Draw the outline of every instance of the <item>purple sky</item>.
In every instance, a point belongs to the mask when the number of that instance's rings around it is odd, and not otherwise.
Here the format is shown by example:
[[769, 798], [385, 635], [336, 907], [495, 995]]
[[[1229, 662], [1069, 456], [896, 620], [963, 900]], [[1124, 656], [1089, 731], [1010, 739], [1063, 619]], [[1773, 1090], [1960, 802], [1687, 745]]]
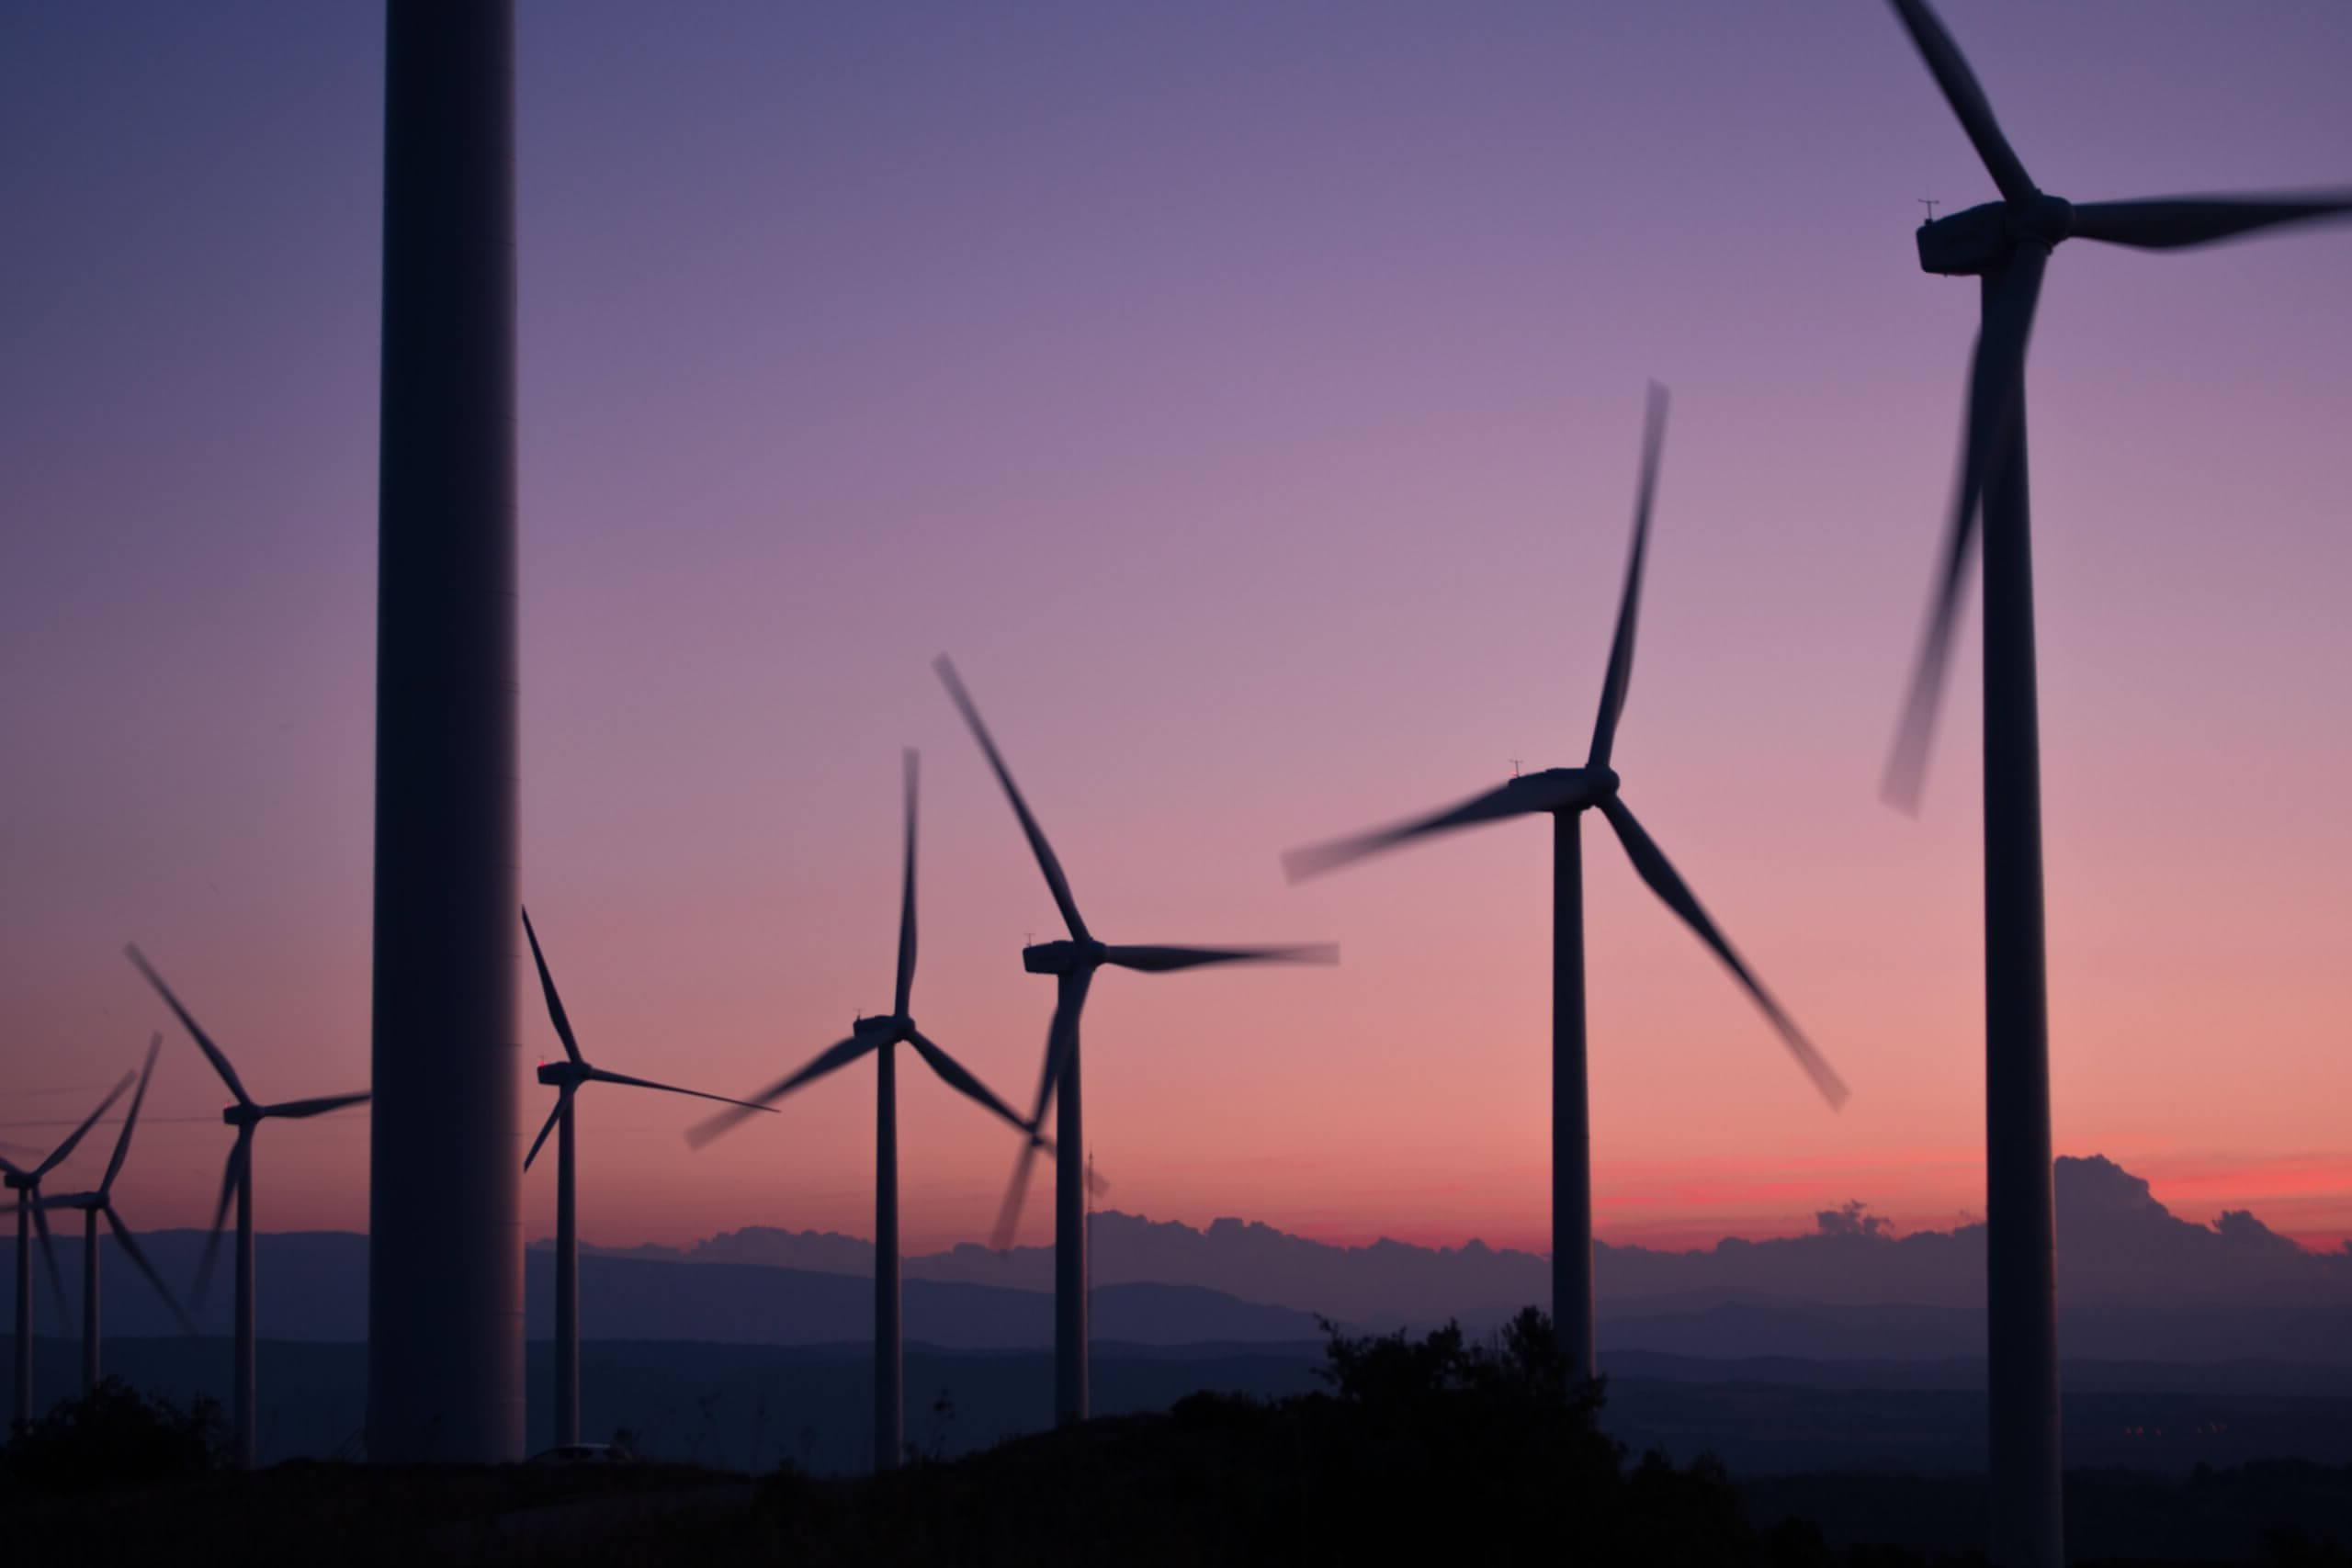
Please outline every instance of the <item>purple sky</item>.
[[[1538, 827], [1500, 828], [1289, 890], [1277, 852], [1583, 756], [1623, 557], [1645, 379], [1676, 392], [1637, 670], [1618, 754], [1630, 802], [1856, 1091], [1830, 1116], [1728, 982], [1592, 831], [1588, 852], [1600, 1231], [1615, 1240], [1793, 1229], [1848, 1196], [1923, 1225], [1982, 1206], [1973, 624], [1920, 822], [1874, 799], [1946, 499], [1976, 290], [1917, 270], [1917, 197], [1980, 202], [1992, 188], [1890, 15], [1854, 5], [770, 6], [522, 6], [519, 27], [525, 886], [592, 1057], [735, 1092], [775, 1077], [888, 998], [899, 745], [926, 749], [923, 1023], [1008, 1095], [1028, 1092], [1051, 993], [1014, 956], [1052, 907], [925, 661], [954, 650], [1101, 930], [1124, 941], [1340, 940], [1341, 970], [1105, 981], [1089, 1015], [1091, 1130], [1119, 1207], [1196, 1222], [1232, 1212], [1320, 1235], [1540, 1244], [1544, 1232], [1545, 858]], [[141, 941], [269, 1099], [363, 1086], [367, 1047], [382, 18], [371, 6], [0, 6], [0, 1140], [41, 1142], [164, 1021], [117, 949]], [[2297, 1235], [2352, 1234], [2352, 896], [2346, 433], [2352, 430], [2352, 231], [2162, 257], [2068, 245], [2053, 264], [2031, 362], [2058, 1147], [2116, 1156], [2192, 1218], [2246, 1201]], [[1947, 17], [2038, 181], [2076, 199], [2352, 182], [2352, 15], [2340, 4], [1951, 4]], [[680, 1144], [684, 1105], [588, 1096], [582, 1231], [593, 1241], [672, 1240], [747, 1222], [867, 1229], [872, 1077], [862, 1068], [699, 1156]], [[912, 1075], [902, 1084], [909, 1247], [984, 1235], [1012, 1140]], [[198, 1223], [225, 1145], [215, 1086], [175, 1034], [125, 1186], [148, 1224]], [[363, 1223], [364, 1117], [264, 1138], [263, 1225]]]

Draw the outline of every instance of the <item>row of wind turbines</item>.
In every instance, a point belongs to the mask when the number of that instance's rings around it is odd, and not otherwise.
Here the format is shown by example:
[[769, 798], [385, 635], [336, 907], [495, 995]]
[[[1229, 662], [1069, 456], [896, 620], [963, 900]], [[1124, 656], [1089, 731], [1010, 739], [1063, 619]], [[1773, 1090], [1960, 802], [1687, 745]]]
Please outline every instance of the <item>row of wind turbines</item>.
[[[1924, 271], [1980, 279], [1983, 321], [1973, 352], [1960, 468], [1928, 619], [1883, 793], [1895, 805], [1916, 810], [1970, 561], [1984, 555], [1984, 722], [1986, 1012], [1986, 1135], [1993, 1562], [2052, 1568], [2064, 1562], [2035, 661], [2023, 368], [2045, 267], [2056, 245], [2075, 237], [2149, 250], [2181, 249], [2352, 212], [2352, 192], [2071, 204], [2040, 190], [2006, 139], [1979, 83], [1927, 0], [1889, 2], [1991, 176], [2000, 199], [1921, 224], [1917, 245]], [[897, 1462], [900, 1429], [895, 1052], [906, 1044], [943, 1080], [1014, 1128], [1021, 1141], [996, 1239], [1007, 1246], [1038, 1153], [1067, 1150], [1056, 1176], [1056, 1412], [1067, 1420], [1087, 1412], [1080, 1017], [1096, 972], [1106, 965], [1156, 973], [1225, 963], [1332, 961], [1332, 949], [1127, 947], [1102, 942], [1084, 922], [1057, 859], [955, 671], [943, 658], [937, 671], [1004, 790], [1069, 933], [1023, 949], [1024, 968], [1057, 979], [1038, 1089], [1023, 1116], [918, 1029], [910, 1011], [916, 946], [916, 760], [909, 752], [900, 929], [893, 1006], [783, 1078], [742, 1100], [604, 1071], [583, 1058], [527, 916], [526, 930], [564, 1059], [540, 1069], [559, 1099], [525, 1163], [559, 1132], [558, 1440], [577, 1440], [578, 1376], [574, 1101], [587, 1082], [606, 1082], [723, 1101], [726, 1108], [689, 1134], [698, 1145], [869, 1054], [876, 1056], [876, 1462]], [[1554, 1314], [1576, 1366], [1592, 1370], [1591, 1248], [1581, 891], [1583, 814], [1600, 811], [1644, 881], [1734, 973], [1831, 1106], [1846, 1099], [1846, 1086], [1734, 950], [1623, 800], [1612, 750], [1627, 696], [1664, 428], [1665, 397], [1652, 394], [1629, 559], [1597, 718], [1585, 762], [1521, 776], [1442, 811], [1291, 853], [1284, 865], [1295, 881], [1428, 837], [1517, 816], [1553, 818]], [[363, 1093], [265, 1107], [247, 1097], [226, 1059], [134, 950], [134, 956], [236, 1097], [223, 1117], [236, 1129], [205, 1272], [233, 1196], [238, 1203], [238, 1431], [248, 1458], [252, 1433], [252, 1137], [263, 1119], [317, 1114], [367, 1099]], [[30, 1170], [6, 1164], [6, 1186], [17, 1194], [18, 1414], [25, 1414], [28, 1371], [28, 1223], [47, 1242], [47, 1208], [82, 1208], [91, 1237], [101, 1214], [160, 1290], [107, 1197], [136, 1122], [137, 1098], [106, 1178], [94, 1193], [43, 1199], [39, 1185], [130, 1085], [128, 1077], [56, 1152]], [[85, 1376], [96, 1371], [95, 1276], [85, 1304]]]
[[[112, 1200], [113, 1186], [127, 1159], [163, 1039], [152, 1037], [142, 1068], [121, 1077], [85, 1120], [45, 1156], [28, 1168], [0, 1156], [0, 1176], [15, 1196], [16, 1225], [15, 1279], [14, 1421], [19, 1427], [32, 1418], [31, 1239], [37, 1234], [60, 1321], [70, 1316], [48, 1217], [51, 1211], [79, 1212], [84, 1215], [81, 1383], [85, 1395], [96, 1387], [101, 1374], [98, 1223], [102, 1216], [125, 1255], [152, 1284], [183, 1328], [193, 1334], [193, 1325], [173, 1292], [152, 1265]], [[42, 1195], [41, 1181], [73, 1154], [89, 1132], [135, 1082], [137, 1088], [98, 1186], [85, 1191]]]
[[[0, 1175], [17, 1198], [14, 1423], [23, 1427], [33, 1416], [30, 1235], [38, 1235], [60, 1320], [69, 1316], [47, 1216], [51, 1210], [84, 1213], [82, 1359], [83, 1393], [96, 1388], [101, 1371], [98, 1221], [102, 1216], [123, 1251], [153, 1287], [185, 1333], [197, 1333], [189, 1314], [147, 1258], [111, 1199], [113, 1184], [124, 1167], [161, 1046], [161, 1034], [152, 1038], [143, 1066], [135, 1074], [126, 1073], [85, 1121], [42, 1160], [27, 1169], [0, 1156]], [[225, 1165], [215, 1216], [194, 1281], [193, 1299], [200, 1306], [206, 1297], [231, 1205], [235, 1204], [232, 1417], [233, 1457], [248, 1467], [254, 1460], [255, 1371], [253, 1150], [255, 1133], [265, 1121], [309, 1119], [365, 1103], [372, 1097], [365, 1091], [266, 1104], [253, 1100], [228, 1058], [134, 944], [125, 953], [177, 1018], [232, 1095], [221, 1119], [237, 1132]], [[86, 1134], [135, 1081], [137, 1088], [103, 1177], [93, 1190], [43, 1196], [41, 1180], [71, 1156]]]
[[[537, 1071], [558, 1097], [524, 1157], [527, 1171], [553, 1134], [558, 1148], [552, 1442], [560, 1447], [580, 1442], [576, 1100], [586, 1084], [604, 1083], [711, 1100], [725, 1108], [690, 1129], [687, 1141], [699, 1148], [809, 1084], [874, 1055], [876, 1076], [874, 1458], [876, 1469], [892, 1468], [903, 1455], [903, 1351], [898, 1199], [897, 1047], [909, 1046], [939, 1078], [1015, 1130], [1021, 1143], [993, 1237], [999, 1250], [1011, 1247], [1038, 1152], [1084, 1148], [1081, 1016], [1098, 970], [1108, 966], [1154, 974], [1234, 964], [1337, 963], [1334, 945], [1218, 947], [1105, 943], [1087, 925], [1062, 866], [954, 664], [943, 655], [933, 667], [1003, 791], [1069, 934], [1023, 950], [1024, 970], [1056, 976], [1057, 991], [1036, 1093], [1023, 1116], [918, 1027], [910, 1008], [918, 950], [919, 754], [904, 752], [904, 838], [895, 986], [890, 1011], [854, 1019], [849, 1034], [775, 1082], [741, 1099], [606, 1070], [587, 1060], [527, 909], [520, 914], [550, 1021], [564, 1055]], [[1630, 685], [1645, 566], [1668, 407], [1664, 389], [1651, 389], [1625, 581], [1586, 764], [1523, 774], [1465, 803], [1396, 825], [1292, 852], [1284, 866], [1294, 882], [1425, 837], [1519, 815], [1554, 818], [1554, 1315], [1579, 1374], [1593, 1375], [1592, 1242], [1583, 964], [1580, 824], [1586, 809], [1601, 811], [1645, 883], [1719, 957], [1758, 1004], [1822, 1095], [1834, 1108], [1848, 1097], [1844, 1082], [1744, 963], [1623, 799], [1611, 759]], [[252, 1208], [254, 1134], [264, 1119], [319, 1115], [365, 1102], [366, 1092], [264, 1106], [250, 1098], [224, 1053], [135, 946], [128, 954], [196, 1043], [234, 1098], [223, 1118], [237, 1129], [197, 1286], [201, 1300], [233, 1198], [237, 1204], [234, 1419], [239, 1458], [253, 1461], [254, 1352]], [[1083, 1420], [1089, 1412], [1084, 1164], [1077, 1157], [1055, 1161], [1055, 1408], [1058, 1421]], [[1049, 1110], [1057, 1115], [1053, 1137], [1042, 1131]]]

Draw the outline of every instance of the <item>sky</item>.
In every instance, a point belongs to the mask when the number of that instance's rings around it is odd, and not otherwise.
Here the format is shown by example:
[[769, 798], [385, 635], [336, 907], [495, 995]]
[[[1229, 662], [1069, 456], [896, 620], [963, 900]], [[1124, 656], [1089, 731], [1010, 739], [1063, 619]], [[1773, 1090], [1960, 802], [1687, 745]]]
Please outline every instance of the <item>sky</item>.
[[[897, 900], [899, 749], [924, 750], [921, 1024], [1009, 1099], [1033, 1090], [1052, 990], [1017, 958], [1057, 918], [1004, 803], [926, 664], [952, 650], [1102, 936], [1128, 942], [1337, 941], [1339, 968], [1102, 977], [1087, 1012], [1088, 1136], [1114, 1207], [1197, 1224], [1232, 1213], [1326, 1239], [1547, 1245], [1549, 855], [1542, 822], [1489, 827], [1290, 888], [1279, 852], [1584, 758], [1623, 568], [1645, 381], [1675, 393], [1620, 769], [1628, 802], [1854, 1091], [1830, 1112], [1718, 964], [1642, 887], [1600, 822], [1585, 829], [1598, 1234], [1669, 1247], [1809, 1229], [1815, 1210], [1859, 1197], [1906, 1231], [1982, 1213], [1982, 968], [1973, 611], [1919, 818], [1876, 799], [1949, 492], [1976, 289], [1917, 268], [1918, 198], [1965, 207], [1994, 193], [1894, 18], [1880, 6], [1286, 4], [649, 7], [527, 1], [517, 8], [524, 887], [590, 1058], [614, 1069], [739, 1094], [775, 1078], [888, 1003]], [[383, 37], [374, 6], [8, 4], [0, 40], [0, 1141], [47, 1143], [169, 1022], [119, 953], [139, 941], [268, 1100], [366, 1085]], [[2052, 264], [2030, 362], [2056, 1149], [2119, 1160], [2185, 1218], [2245, 1206], [2315, 1246], [2352, 1236], [2352, 838], [2344, 433], [2352, 427], [2352, 230], [2160, 256], [2071, 243]], [[2076, 200], [2352, 183], [2352, 20], [2338, 4], [1951, 0], [1948, 18], [2038, 182]], [[673, 1243], [750, 1224], [871, 1234], [873, 1075], [861, 1066], [697, 1153], [690, 1101], [596, 1089], [582, 1100], [583, 1236]], [[987, 1236], [1015, 1139], [908, 1060], [900, 1076], [904, 1244], [915, 1251]], [[204, 1223], [228, 1143], [217, 1082], [171, 1030], [121, 1200], [148, 1226]], [[256, 1156], [264, 1229], [365, 1225], [366, 1116], [270, 1126]], [[552, 1171], [525, 1179], [527, 1230], [552, 1230]], [[558, 1050], [527, 986], [524, 1039]], [[516, 1156], [548, 1104], [528, 1084]]]

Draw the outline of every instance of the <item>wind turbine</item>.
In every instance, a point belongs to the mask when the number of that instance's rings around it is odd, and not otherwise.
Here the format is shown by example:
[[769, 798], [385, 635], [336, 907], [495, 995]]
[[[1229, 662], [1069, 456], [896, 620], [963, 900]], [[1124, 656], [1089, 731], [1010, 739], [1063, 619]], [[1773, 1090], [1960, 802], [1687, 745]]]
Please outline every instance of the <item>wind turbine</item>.
[[582, 1055], [526, 908], [522, 916], [551, 1021], [565, 1051], [565, 1061], [538, 1065], [538, 1081], [559, 1089], [558, 1101], [527, 1152], [523, 1168], [528, 1169], [551, 1132], [559, 1128], [555, 1314], [554, 1445], [562, 1448], [580, 1442], [580, 1351], [576, 1206], [575, 1096], [588, 1082], [603, 1082], [691, 1096], [760, 1111], [772, 1109], [720, 1096], [610, 1072], [589, 1064]]
[[0, 1156], [0, 1176], [5, 1176], [5, 1188], [16, 1194], [15, 1368], [14, 1425], [21, 1428], [32, 1419], [32, 1356], [30, 1235], [38, 1231], [59, 1319], [67, 1317], [67, 1308], [55, 1259], [53, 1242], [39, 1190], [42, 1179], [68, 1158], [88, 1132], [132, 1083], [136, 1075], [126, 1072], [86, 1119], [43, 1159], [28, 1170]]
[[1028, 1135], [1035, 1129], [918, 1028], [909, 1010], [916, 961], [916, 846], [919, 758], [911, 748], [904, 752], [905, 855], [894, 1004], [891, 1014], [854, 1019], [852, 1033], [768, 1089], [697, 1125], [688, 1133], [689, 1143], [699, 1148], [760, 1109], [870, 1053], [876, 1056], [875, 1439], [876, 1471], [893, 1469], [901, 1461], [903, 1446], [903, 1358], [899, 1240], [895, 1047], [901, 1042], [910, 1046], [940, 1078]]
[[2036, 679], [2023, 366], [2044, 271], [2053, 247], [2071, 236], [2156, 251], [2187, 247], [2352, 211], [2352, 193], [2181, 197], [2072, 205], [2036, 187], [2005, 137], [1970, 67], [1926, 0], [1891, 1], [2003, 197], [1921, 225], [1916, 238], [1924, 271], [1980, 278], [1982, 322], [1973, 357], [1960, 485], [1947, 528], [1926, 630], [1883, 788], [1891, 802], [1916, 811], [1954, 632], [1964, 570], [1981, 532], [1984, 559], [1983, 685], [1990, 1459], [1993, 1562], [2042, 1568], [2064, 1562], [2054, 1280], [2054, 1224], [2050, 1122]]
[[221, 1113], [225, 1123], [236, 1129], [237, 1136], [226, 1162], [215, 1218], [200, 1262], [194, 1295], [200, 1304], [206, 1292], [232, 1196], [236, 1206], [233, 1417], [238, 1464], [250, 1469], [255, 1460], [255, 1371], [253, 1145], [259, 1124], [269, 1119], [308, 1119], [368, 1101], [370, 1094], [365, 1091], [266, 1105], [252, 1100], [224, 1054], [199, 1025], [135, 944], [126, 946], [126, 955], [166, 1003], [234, 1097]]
[[160, 1033], [153, 1036], [135, 1095], [99, 1185], [93, 1190], [54, 1196], [40, 1201], [45, 1209], [79, 1210], [84, 1213], [82, 1377], [85, 1396], [96, 1390], [100, 1371], [99, 1220], [102, 1214], [123, 1251], [156, 1290], [186, 1332], [193, 1336], [197, 1329], [174, 1294], [141, 1251], [134, 1236], [114, 1205], [110, 1189], [124, 1164], [162, 1042]]
[[1596, 807], [1606, 818], [1643, 880], [1727, 966], [1771, 1021], [1818, 1090], [1835, 1109], [1848, 1097], [1842, 1081], [1735, 952], [1619, 795], [1620, 779], [1610, 764], [1629, 683], [1647, 537], [1667, 412], [1666, 391], [1653, 385], [1649, 397], [1640, 485], [1622, 604], [1588, 761], [1582, 768], [1555, 768], [1514, 777], [1498, 787], [1433, 815], [1288, 853], [1283, 864], [1294, 882], [1418, 839], [1510, 817], [1548, 814], [1554, 819], [1553, 1046], [1553, 1310], [1556, 1334], [1577, 1378], [1594, 1376], [1591, 1220], [1580, 828], [1582, 812]]
[[[1080, 1016], [1097, 968], [1106, 965], [1152, 973], [1244, 963], [1337, 963], [1338, 949], [1329, 944], [1238, 948], [1106, 944], [1094, 937], [1080, 913], [1061, 865], [1027, 806], [951, 660], [943, 653], [933, 665], [977, 739], [1014, 811], [1069, 932], [1068, 939], [1031, 944], [1022, 952], [1025, 970], [1057, 977], [1057, 999], [1031, 1120], [1032, 1138], [1019, 1155], [993, 1243], [1000, 1253], [1011, 1247], [1035, 1154], [1046, 1145], [1035, 1131], [1058, 1099], [1056, 1137], [1063, 1150], [1084, 1151], [1080, 1040]], [[1055, 1243], [1057, 1420], [1083, 1421], [1089, 1412], [1088, 1290], [1085, 1162], [1076, 1155], [1057, 1164]]]

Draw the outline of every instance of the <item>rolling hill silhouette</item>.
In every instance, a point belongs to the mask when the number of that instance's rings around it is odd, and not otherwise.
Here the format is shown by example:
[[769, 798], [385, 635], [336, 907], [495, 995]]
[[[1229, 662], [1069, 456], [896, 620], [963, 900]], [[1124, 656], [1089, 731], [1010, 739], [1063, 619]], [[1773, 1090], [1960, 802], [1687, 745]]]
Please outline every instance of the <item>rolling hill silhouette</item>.
[[[1353, 1323], [1438, 1323], [1452, 1315], [1473, 1321], [1541, 1298], [1549, 1286], [1548, 1261], [1540, 1255], [1470, 1242], [1461, 1247], [1427, 1247], [1385, 1239], [1357, 1247], [1298, 1238], [1263, 1224], [1220, 1218], [1204, 1229], [1110, 1211], [1095, 1214], [1091, 1262], [1096, 1285], [1176, 1281]], [[2226, 1211], [2210, 1226], [2176, 1217], [2153, 1197], [2147, 1182], [2100, 1156], [2055, 1161], [2058, 1221], [2066, 1251], [2060, 1302], [2069, 1309], [2352, 1306], [2352, 1251], [2317, 1254], [2270, 1230], [2249, 1211]], [[1598, 1244], [1600, 1298], [1638, 1310], [1689, 1312], [1758, 1299], [1826, 1305], [1980, 1309], [1984, 1299], [1984, 1225], [1897, 1235], [1859, 1202], [1820, 1212], [1810, 1235], [1758, 1241], [1727, 1238], [1706, 1249], [1681, 1253]], [[605, 1255], [699, 1263], [756, 1264], [820, 1272], [871, 1274], [871, 1247], [839, 1234], [751, 1227], [710, 1237], [688, 1248], [640, 1247]], [[907, 1278], [1040, 1291], [1051, 1288], [1051, 1249], [1035, 1246], [1003, 1255], [969, 1244], [905, 1259]]]
[[[1676, 1253], [1600, 1247], [1601, 1348], [1710, 1359], [1966, 1359], [1983, 1352], [1983, 1227], [1896, 1235], [1857, 1204], [1822, 1212], [1811, 1235]], [[2060, 1304], [2069, 1359], [2191, 1362], [2243, 1359], [2352, 1366], [2352, 1252], [2313, 1254], [2238, 1210], [2203, 1225], [2171, 1215], [2129, 1171], [2098, 1157], [2058, 1161], [2059, 1222], [2066, 1250]], [[1483, 1331], [1549, 1288], [1544, 1258], [1479, 1244], [1438, 1249], [1391, 1241], [1345, 1247], [1299, 1238], [1261, 1224], [1223, 1219], [1204, 1229], [1107, 1212], [1094, 1218], [1095, 1337], [1139, 1346], [1302, 1344], [1318, 1338], [1315, 1314], [1371, 1329], [1460, 1321]], [[870, 1246], [860, 1238], [752, 1227], [683, 1248], [582, 1249], [583, 1331], [589, 1338], [793, 1345], [860, 1344], [871, 1336]], [[1004, 1256], [971, 1245], [905, 1260], [908, 1338], [945, 1349], [1023, 1349], [1051, 1343], [1050, 1250], [1026, 1247]], [[260, 1334], [278, 1340], [359, 1340], [366, 1330], [366, 1238], [350, 1233], [278, 1233], [260, 1237]], [[171, 1320], [142, 1282], [125, 1278], [106, 1302], [109, 1334], [171, 1334]], [[159, 1268], [176, 1281], [193, 1275], [200, 1233], [159, 1231], [147, 1239]], [[531, 1336], [549, 1333], [549, 1250], [535, 1246], [526, 1269]], [[198, 1318], [205, 1333], [227, 1331], [228, 1293], [218, 1290]], [[69, 1300], [78, 1287], [78, 1237], [59, 1238]], [[54, 1324], [45, 1291], [36, 1297], [43, 1333], [72, 1335], [77, 1325]], [[13, 1278], [13, 1260], [0, 1250], [0, 1281]]]

